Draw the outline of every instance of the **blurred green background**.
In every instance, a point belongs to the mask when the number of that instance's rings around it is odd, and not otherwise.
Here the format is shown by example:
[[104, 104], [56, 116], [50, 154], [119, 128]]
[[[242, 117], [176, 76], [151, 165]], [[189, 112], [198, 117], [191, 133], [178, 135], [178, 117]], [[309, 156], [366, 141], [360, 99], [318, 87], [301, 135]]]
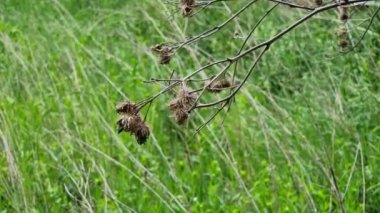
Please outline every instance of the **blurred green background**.
[[[189, 46], [176, 53], [170, 65], [162, 66], [148, 48], [155, 43], [180, 41], [189, 36], [198, 34], [222, 22], [248, 1], [218, 3], [189, 19], [181, 17], [174, 1], [91, 0], [0, 0], [0, 212], [235, 212], [282, 212], [341, 211], [342, 205], [350, 212], [377, 212], [380, 208], [380, 25], [378, 16], [361, 44], [352, 52], [345, 54], [340, 53], [336, 31], [340, 25], [336, 11], [326, 12], [315, 17], [273, 45], [237, 97], [229, 113], [223, 112], [199, 134], [194, 136], [194, 131], [215, 109], [198, 110], [184, 127], [174, 123], [167, 108], [171, 95], [164, 95], [154, 102], [147, 117], [152, 134], [146, 145], [139, 146], [129, 134], [116, 134], [116, 120], [115, 105], [122, 100], [141, 100], [161, 90], [163, 85], [142, 82], [151, 78], [168, 78], [174, 69], [174, 76], [181, 77], [212, 61], [234, 55], [244, 40], [239, 37], [247, 35], [252, 27], [272, 4], [260, 0], [216, 35]], [[279, 6], [265, 21], [249, 41], [249, 46], [266, 39], [303, 16], [305, 12]], [[359, 40], [376, 8], [355, 9], [347, 25], [352, 43]], [[248, 55], [239, 65], [237, 78], [241, 80], [254, 58]], [[220, 66], [202, 73], [203, 77], [218, 73]], [[206, 97], [205, 102], [217, 97]]]

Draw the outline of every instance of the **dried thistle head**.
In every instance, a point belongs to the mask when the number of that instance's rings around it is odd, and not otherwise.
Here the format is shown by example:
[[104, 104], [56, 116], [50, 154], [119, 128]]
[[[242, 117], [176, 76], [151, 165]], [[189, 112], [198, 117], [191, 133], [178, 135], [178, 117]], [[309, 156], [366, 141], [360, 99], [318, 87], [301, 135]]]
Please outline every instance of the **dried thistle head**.
[[197, 98], [196, 94], [191, 92], [190, 89], [185, 86], [183, 86], [179, 91], [177, 94], [176, 98], [178, 101], [179, 106], [184, 109], [189, 110], [195, 103]]
[[173, 55], [169, 54], [161, 54], [160, 57], [160, 64], [169, 64], [171, 59], [171, 56]]
[[128, 130], [133, 133], [135, 133], [139, 127], [143, 122], [140, 116], [136, 115], [135, 115], [128, 117], [128, 121], [127, 130]]
[[348, 34], [347, 29], [344, 25], [342, 25], [338, 28], [337, 33], [338, 37], [341, 38], [347, 38]]
[[150, 131], [149, 127], [145, 124], [144, 123], [140, 123], [138, 127], [134, 133], [135, 136], [137, 141], [139, 145], [145, 144], [150, 135]]
[[167, 53], [172, 51], [172, 48], [169, 46], [165, 44], [155, 44], [157, 45], [153, 45], [151, 48], [152, 51], [159, 54], [163, 53]]
[[189, 113], [186, 111], [182, 109], [177, 109], [174, 113], [176, 123], [178, 123], [180, 125], [184, 124], [189, 117]]
[[342, 7], [340, 10], [340, 14], [339, 19], [342, 21], [347, 21], [349, 17], [349, 12], [347, 7]]
[[195, 0], [181, 0], [180, 6], [182, 15], [185, 17], [188, 17], [192, 15], [195, 7]]
[[149, 127], [143, 121], [138, 113], [138, 109], [136, 105], [131, 102], [127, 101], [117, 105], [116, 110], [120, 115], [120, 116], [116, 123], [117, 123], [117, 129], [118, 133], [125, 132], [127, 132], [135, 136], [136, 140], [137, 140], [138, 144], [144, 144], [149, 137], [150, 133]]
[[206, 81], [205, 84], [209, 86], [206, 87], [206, 90], [211, 92], [214, 93], [218, 93], [222, 91], [223, 89], [231, 87], [232, 85], [231, 81], [230, 81], [226, 79], [221, 79], [223, 80], [218, 80], [211, 83], [211, 85], [209, 81]]
[[189, 90], [190, 89], [185, 86], [181, 86], [183, 87], [178, 91], [176, 96], [174, 100], [173, 100], [168, 104], [168, 108], [172, 111], [175, 118], [175, 120], [178, 124], [182, 124], [187, 120], [190, 115], [191, 106], [192, 108], [196, 103], [197, 96]]
[[163, 44], [157, 44], [152, 46], [151, 47], [150, 49], [154, 52], [159, 53], [162, 51], [162, 50], [164, 46]]
[[118, 129], [117, 127], [118, 133], [121, 133], [122, 131], [126, 131], [128, 124], [127, 125], [128, 121], [128, 118], [129, 116], [125, 114], [124, 114], [120, 116], [116, 123], [117, 123]]
[[341, 39], [339, 42], [339, 46], [342, 48], [347, 48], [349, 45], [349, 40], [347, 39]]
[[137, 130], [139, 126], [142, 122], [142, 120], [139, 115], [134, 115], [122, 114], [117, 122], [118, 128], [118, 132], [121, 133], [122, 131], [129, 132], [133, 134]]
[[343, 24], [338, 28], [337, 33], [339, 40], [339, 46], [342, 48], [347, 48], [349, 45], [350, 44], [347, 29], [345, 25]]
[[120, 103], [116, 106], [116, 112], [120, 114], [120, 113], [124, 113], [130, 115], [134, 115], [138, 113], [138, 107], [133, 103], [129, 101], [125, 101]]
[[193, 8], [191, 6], [187, 5], [182, 5], [181, 8], [181, 12], [184, 17], [188, 17], [192, 15], [193, 13]]
[[340, 16], [340, 20], [345, 21], [349, 18], [348, 14], [346, 13], [342, 13]]
[[159, 54], [160, 58], [160, 64], [168, 64], [170, 61], [172, 57], [173, 53], [173, 48], [170, 47], [166, 45], [162, 44], [158, 44], [151, 47], [151, 50], [156, 53]]
[[174, 99], [173, 100], [169, 102], [168, 106], [169, 110], [174, 111], [181, 107], [180, 101], [176, 98]]

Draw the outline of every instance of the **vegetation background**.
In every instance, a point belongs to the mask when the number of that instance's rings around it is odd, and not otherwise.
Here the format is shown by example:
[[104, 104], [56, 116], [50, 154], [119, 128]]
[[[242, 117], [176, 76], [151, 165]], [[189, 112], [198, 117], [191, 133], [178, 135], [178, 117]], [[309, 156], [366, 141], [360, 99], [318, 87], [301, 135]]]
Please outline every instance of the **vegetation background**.
[[[153, 133], [146, 145], [139, 146], [129, 134], [116, 134], [115, 104], [124, 99], [140, 100], [160, 90], [160, 85], [147, 84], [142, 81], [152, 78], [167, 78], [173, 69], [181, 76], [214, 59], [219, 59], [234, 54], [242, 42], [241, 38], [264, 13], [271, 3], [260, 1], [214, 37], [206, 39], [179, 52], [169, 66], [158, 65], [158, 59], [148, 50], [151, 45], [162, 42], [183, 40], [186, 36], [195, 35], [219, 23], [240, 7], [245, 1], [221, 3], [186, 20], [173, 10], [175, 6], [162, 1], [102, 0], [0, 0], [0, 211], [5, 212], [71, 212], [84, 211], [107, 212], [254, 212], [258, 209], [267, 212], [308, 212], [314, 209], [323, 212], [340, 210], [339, 196], [348, 212], [378, 212], [380, 208], [380, 55], [380, 22], [377, 16], [365, 38], [355, 51], [345, 54], [339, 53], [336, 30], [340, 24], [335, 10], [317, 16], [273, 45], [237, 98], [230, 112], [219, 116], [198, 135], [193, 135], [195, 129], [204, 121], [211, 110], [199, 111], [186, 126], [179, 126], [174, 123], [166, 106], [170, 97], [161, 97], [153, 105], [147, 119]], [[250, 44], [267, 39], [305, 13], [280, 6], [259, 29]], [[376, 8], [357, 10], [347, 25], [353, 41], [357, 41], [365, 29], [369, 18]], [[251, 62], [248, 57], [240, 67], [242, 74]]]

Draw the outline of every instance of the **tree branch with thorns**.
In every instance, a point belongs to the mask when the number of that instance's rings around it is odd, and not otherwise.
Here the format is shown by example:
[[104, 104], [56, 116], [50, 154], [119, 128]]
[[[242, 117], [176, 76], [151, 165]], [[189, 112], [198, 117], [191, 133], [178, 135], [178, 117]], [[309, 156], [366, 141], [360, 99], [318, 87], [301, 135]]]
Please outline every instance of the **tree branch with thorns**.
[[[138, 143], [143, 145], [150, 136], [150, 130], [146, 123], [146, 117], [142, 119], [139, 111], [147, 106], [147, 114], [152, 103], [159, 97], [170, 92], [174, 92], [175, 96], [173, 100], [169, 102], [168, 108], [172, 113], [176, 122], [180, 125], [185, 124], [195, 110], [200, 110], [204, 108], [212, 108], [216, 107], [214, 113], [195, 131], [198, 132], [218, 115], [222, 110], [230, 108], [236, 95], [246, 83], [265, 54], [275, 43], [299, 26], [305, 23], [316, 15], [329, 10], [337, 9], [339, 12], [339, 17], [341, 24], [338, 31], [339, 45], [342, 48], [347, 48], [350, 44], [345, 23], [350, 17], [349, 10], [352, 5], [365, 5], [373, 0], [337, 0], [326, 2], [319, 0], [314, 0], [311, 5], [304, 5], [289, 0], [265, 0], [271, 3], [267, 10], [249, 32], [240, 48], [236, 54], [210, 63], [181, 78], [173, 79], [173, 72], [168, 79], [149, 79], [146, 83], [165, 83], [165, 87], [157, 93], [139, 102], [125, 101], [117, 105], [116, 110], [120, 117], [117, 122], [119, 133], [123, 132], [128, 132], [135, 136]], [[264, 20], [279, 6], [306, 11], [308, 13], [276, 34], [263, 42], [247, 47], [248, 41], [259, 26], [263, 24]], [[155, 45], [150, 49], [159, 56], [161, 65], [169, 64], [171, 60], [179, 49], [214, 35], [250, 8], [260, 0], [250, 0], [237, 11], [224, 21], [218, 25], [188, 39], [172, 44], [166, 43]], [[229, 1], [225, 0], [179, 0], [178, 7], [184, 17], [189, 18], [208, 8], [210, 5]], [[243, 79], [239, 81], [236, 80], [238, 62], [246, 58], [248, 56], [254, 57], [254, 61], [250, 67], [245, 73]], [[201, 73], [207, 71], [207, 69], [222, 66], [219, 72], [215, 75], [203, 79], [195, 78]], [[213, 94], [223, 92], [224, 96], [215, 101], [203, 102], [204, 94], [208, 93]], [[374, 16], [379, 12], [379, 8], [372, 17], [371, 24]], [[196, 85], [197, 89], [192, 89], [190, 85]]]

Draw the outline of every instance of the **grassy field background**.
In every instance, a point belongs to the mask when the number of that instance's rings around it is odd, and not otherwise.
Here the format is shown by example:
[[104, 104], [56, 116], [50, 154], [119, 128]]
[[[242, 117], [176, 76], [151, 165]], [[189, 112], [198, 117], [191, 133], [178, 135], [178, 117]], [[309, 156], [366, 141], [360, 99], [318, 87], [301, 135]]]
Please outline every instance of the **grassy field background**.
[[[186, 35], [195, 35], [219, 23], [247, 1], [220, 4], [190, 19], [184, 19], [173, 10], [174, 6], [161, 1], [103, 0], [92, 1], [80, 0], [0, 0], [0, 211], [5, 212], [135, 212], [283, 212], [340, 211], [342, 205], [350, 212], [378, 212], [380, 208], [380, 93], [380, 19], [376, 16], [374, 23], [363, 41], [353, 53], [340, 54], [336, 33], [339, 23], [336, 12], [328, 12], [317, 16], [273, 45], [238, 96], [230, 112], [222, 114], [195, 137], [193, 132], [207, 117], [211, 109], [198, 111], [185, 126], [175, 125], [166, 106], [170, 96], [163, 96], [153, 104], [147, 119], [153, 133], [146, 145], [139, 146], [131, 135], [116, 133], [115, 104], [125, 99], [140, 100], [159, 91], [161, 86], [142, 82], [151, 78], [167, 78], [174, 68], [176, 76], [182, 76], [213, 60], [233, 55], [244, 40], [234, 37], [235, 33], [245, 35], [270, 5], [261, 0], [218, 34], [178, 52], [169, 66], [161, 66], [149, 49], [151, 45], [162, 42], [183, 40]], [[301, 11], [278, 7], [258, 30], [249, 44], [265, 40], [303, 15]], [[352, 38], [355, 43], [365, 30], [369, 18], [376, 8], [357, 10], [347, 25]], [[242, 77], [252, 60], [248, 58], [241, 63], [238, 78]]]

